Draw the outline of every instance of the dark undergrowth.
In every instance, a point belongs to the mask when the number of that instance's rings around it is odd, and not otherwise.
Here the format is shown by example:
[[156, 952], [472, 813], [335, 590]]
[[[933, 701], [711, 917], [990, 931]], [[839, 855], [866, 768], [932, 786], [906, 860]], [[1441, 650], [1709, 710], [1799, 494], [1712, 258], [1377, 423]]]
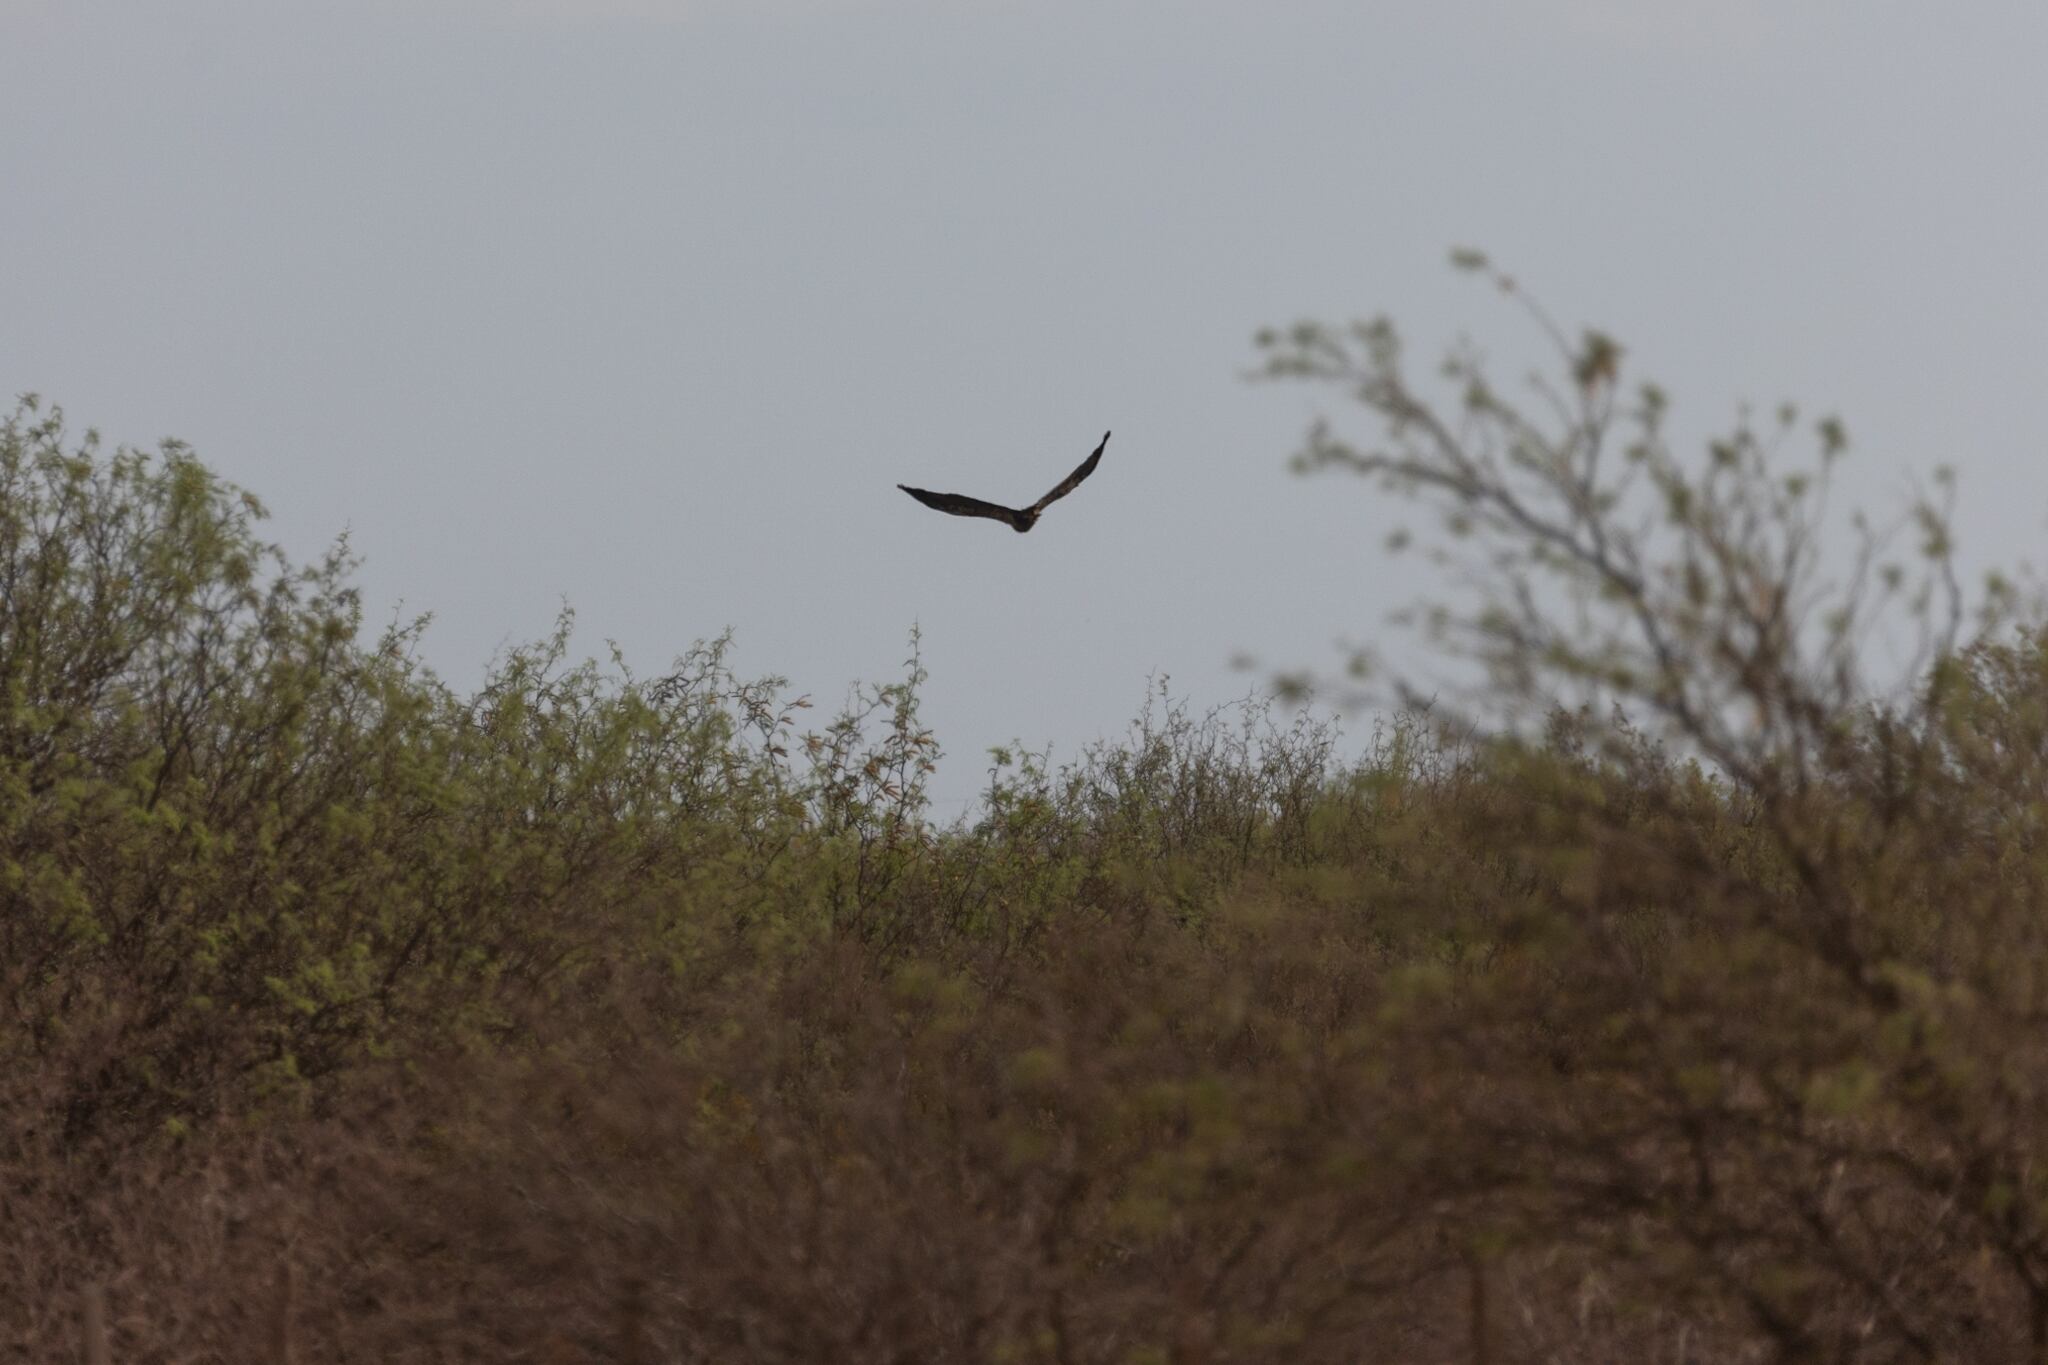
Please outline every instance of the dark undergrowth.
[[[1250, 703], [1203, 716], [1161, 694], [1125, 736], [1064, 765], [998, 752], [978, 812], [946, 827], [925, 810], [936, 742], [918, 723], [919, 666], [819, 720], [775, 680], [737, 677], [717, 641], [652, 677], [568, 654], [567, 623], [460, 694], [419, 664], [413, 627], [365, 637], [344, 554], [299, 568], [256, 537], [259, 508], [180, 450], [104, 455], [28, 404], [0, 440], [0, 1352], [19, 1359], [147, 1361], [1675, 1361], [2048, 1359], [2048, 639], [2021, 614], [1943, 636], [1889, 698], [1846, 665], [1823, 607], [1790, 609], [1809, 563], [1753, 529], [1806, 525], [1742, 435], [1695, 477], [1637, 432], [1657, 515], [1633, 533], [1588, 464], [1615, 416], [1612, 344], [1588, 337], [1549, 433], [1472, 386], [1445, 420], [1403, 385], [1387, 331], [1302, 329], [1273, 340], [1275, 373], [1336, 379], [1388, 419], [1395, 446], [1361, 455], [1319, 428], [1310, 455], [1439, 493], [1461, 528], [1533, 548], [1606, 617], [1545, 634], [1547, 589], [1508, 593], [1461, 618], [1502, 702], [1548, 701], [1547, 727], [1445, 730], [1446, 710], [1398, 712], [1358, 759], [1340, 759], [1329, 726]], [[1939, 610], [1948, 547], [1923, 544]]]

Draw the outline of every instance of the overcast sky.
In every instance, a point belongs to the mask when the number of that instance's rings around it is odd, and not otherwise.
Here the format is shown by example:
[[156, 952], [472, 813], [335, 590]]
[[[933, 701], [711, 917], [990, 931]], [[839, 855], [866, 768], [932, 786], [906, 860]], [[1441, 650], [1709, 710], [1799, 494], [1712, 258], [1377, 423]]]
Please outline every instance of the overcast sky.
[[[830, 705], [854, 678], [891, 679], [919, 623], [949, 801], [974, 790], [988, 745], [1017, 737], [1065, 756], [1129, 720], [1155, 672], [1202, 704], [1242, 694], [1241, 650], [1276, 666], [1325, 665], [1429, 584], [1379, 546], [1396, 517], [1362, 484], [1290, 477], [1284, 460], [1328, 396], [1243, 382], [1260, 325], [1389, 313], [1428, 351], [1464, 334], [1511, 351], [1525, 333], [1503, 302], [1443, 265], [1453, 245], [1484, 247], [1573, 325], [1600, 325], [1629, 346], [1629, 376], [1662, 381], [1696, 431], [1722, 425], [1743, 399], [1841, 412], [1854, 439], [1860, 492], [1882, 506], [1916, 467], [1958, 466], [1965, 542], [1991, 561], [2028, 557], [2047, 531], [2048, 7], [2037, 0], [1902, 4], [1881, 0], [1441, 0], [1407, 3], [1169, 0], [267, 0], [229, 3], [0, 0], [0, 387], [40, 393], [115, 442], [178, 437], [273, 508], [272, 534], [305, 559], [348, 530], [372, 619], [431, 610], [430, 660], [464, 687], [504, 643], [543, 635], [566, 597], [588, 652], [615, 638], [643, 671], [730, 625], [743, 672], [781, 672]], [[1084, 456], [1106, 428], [1116, 432], [1099, 473], [1028, 536], [920, 508], [897, 482], [1029, 502]]]

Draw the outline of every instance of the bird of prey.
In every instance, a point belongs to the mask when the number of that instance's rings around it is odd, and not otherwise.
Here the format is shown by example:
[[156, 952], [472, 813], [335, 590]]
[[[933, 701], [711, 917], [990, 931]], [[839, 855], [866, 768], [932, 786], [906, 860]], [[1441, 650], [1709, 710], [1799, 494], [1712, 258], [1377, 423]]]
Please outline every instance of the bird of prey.
[[1069, 493], [1092, 473], [1102, 458], [1110, 433], [1106, 431], [1101, 442], [1090, 456], [1060, 483], [1028, 508], [1014, 509], [960, 494], [934, 492], [898, 484], [899, 488], [927, 506], [953, 515], [985, 517], [1005, 522], [1019, 533], [1029, 532], [1047, 506]]

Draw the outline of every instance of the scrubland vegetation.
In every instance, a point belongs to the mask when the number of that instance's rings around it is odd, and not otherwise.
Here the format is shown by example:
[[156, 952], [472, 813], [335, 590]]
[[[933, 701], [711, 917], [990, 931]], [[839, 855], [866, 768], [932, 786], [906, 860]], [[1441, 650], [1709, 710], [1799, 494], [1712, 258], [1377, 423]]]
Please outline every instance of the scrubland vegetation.
[[1384, 323], [1262, 336], [1268, 370], [1363, 404], [1375, 445], [1317, 427], [1303, 460], [1417, 495], [1451, 596], [1424, 621], [1481, 670], [1472, 696], [1394, 710], [1349, 751], [1324, 721], [1254, 701], [1206, 715], [1160, 694], [1125, 736], [1065, 763], [997, 753], [980, 810], [946, 827], [922, 795], [938, 746], [918, 721], [919, 666], [828, 717], [704, 643], [656, 676], [571, 656], [566, 622], [463, 694], [421, 665], [416, 626], [365, 633], [345, 553], [299, 567], [259, 539], [259, 508], [181, 449], [106, 453], [30, 402], [0, 438], [0, 1352], [17, 1359], [148, 1361], [1675, 1361], [2048, 1360], [2048, 641], [2037, 606], [2005, 581], [1963, 590], [1939, 506], [1823, 536], [1841, 429], [1783, 413], [1688, 456], [1668, 447], [1662, 395], [1625, 382], [1611, 341], [1558, 335], [1559, 376], [1516, 402], [1464, 354], [1418, 386]]

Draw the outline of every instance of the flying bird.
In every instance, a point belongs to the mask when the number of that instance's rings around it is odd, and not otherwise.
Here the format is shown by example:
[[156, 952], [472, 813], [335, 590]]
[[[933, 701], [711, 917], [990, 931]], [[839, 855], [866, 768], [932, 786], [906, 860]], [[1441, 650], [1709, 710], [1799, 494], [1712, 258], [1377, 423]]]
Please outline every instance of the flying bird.
[[1096, 469], [1111, 433], [1105, 432], [1101, 442], [1090, 456], [1060, 483], [1028, 508], [1015, 509], [959, 494], [934, 492], [898, 484], [899, 488], [927, 506], [953, 515], [984, 517], [1006, 522], [1018, 533], [1028, 532], [1050, 504], [1070, 493]]

